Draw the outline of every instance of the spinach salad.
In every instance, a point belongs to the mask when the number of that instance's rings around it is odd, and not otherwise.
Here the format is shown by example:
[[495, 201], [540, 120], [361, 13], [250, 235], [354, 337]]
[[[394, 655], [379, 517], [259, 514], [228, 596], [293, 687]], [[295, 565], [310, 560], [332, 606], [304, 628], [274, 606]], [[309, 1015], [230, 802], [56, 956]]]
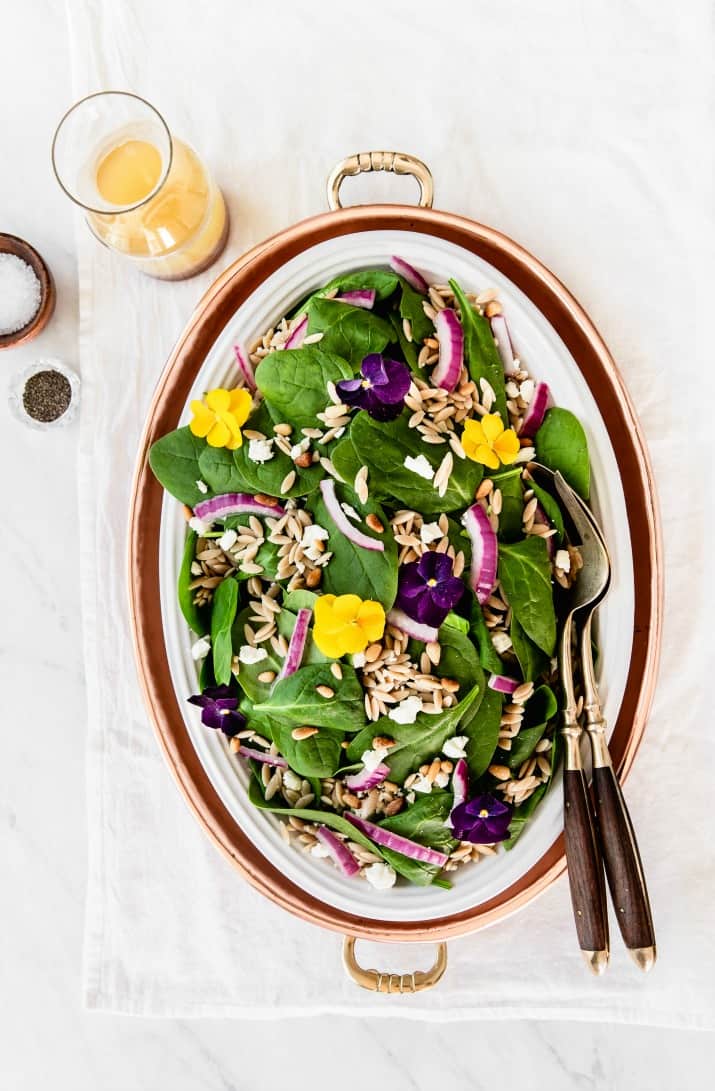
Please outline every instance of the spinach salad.
[[154, 443], [149, 460], [159, 482], [186, 508], [187, 534], [178, 584], [179, 605], [192, 634], [198, 681], [191, 701], [206, 728], [221, 731], [232, 759], [248, 767], [250, 801], [282, 818], [281, 832], [292, 844], [385, 891], [399, 881], [448, 888], [451, 871], [513, 845], [547, 793], [558, 759], [556, 663], [558, 587], [569, 588], [582, 563], [578, 551], [566, 542], [560, 509], [529, 475], [534, 459], [561, 473], [583, 497], [589, 498], [589, 461], [584, 429], [571, 412], [552, 405], [547, 383], [534, 381], [515, 352], [496, 291], [468, 294], [455, 282], [431, 285], [406, 261], [393, 257], [389, 268], [360, 270], [341, 276], [314, 293], [245, 351], [237, 345], [231, 383], [191, 403], [191, 422]]

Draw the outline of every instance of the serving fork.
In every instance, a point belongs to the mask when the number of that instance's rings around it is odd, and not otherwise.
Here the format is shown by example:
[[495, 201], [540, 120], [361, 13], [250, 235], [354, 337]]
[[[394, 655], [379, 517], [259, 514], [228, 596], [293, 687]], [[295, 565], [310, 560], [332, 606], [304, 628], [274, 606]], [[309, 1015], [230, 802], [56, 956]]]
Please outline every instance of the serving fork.
[[[592, 639], [592, 615], [607, 593], [611, 583], [611, 564], [603, 534], [592, 512], [559, 473], [554, 473], [537, 464], [531, 464], [535, 476], [548, 479], [567, 517], [569, 541], [580, 548], [583, 565], [570, 592], [569, 609], [562, 632], [559, 663], [565, 698], [563, 735], [565, 746], [564, 772], [565, 834], [572, 902], [581, 949], [594, 973], [603, 973], [609, 960], [608, 932], [601, 852], [621, 934], [633, 960], [642, 971], [651, 969], [656, 959], [656, 944], [645, 878], [631, 819], [612, 764], [594, 670]], [[582, 735], [574, 693], [571, 657], [571, 644], [574, 619], [580, 626], [580, 652], [586, 728], [591, 747], [596, 823], [594, 827], [580, 748]]]

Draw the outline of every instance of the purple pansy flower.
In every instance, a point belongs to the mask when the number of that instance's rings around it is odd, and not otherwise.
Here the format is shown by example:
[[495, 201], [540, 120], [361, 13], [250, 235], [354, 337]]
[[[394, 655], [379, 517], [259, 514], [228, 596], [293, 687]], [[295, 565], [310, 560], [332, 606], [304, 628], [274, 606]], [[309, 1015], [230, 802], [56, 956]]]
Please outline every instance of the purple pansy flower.
[[379, 354], [370, 354], [363, 359], [361, 367], [361, 378], [338, 381], [336, 385], [337, 391], [345, 404], [366, 410], [370, 416], [379, 421], [388, 421], [397, 418], [404, 407], [404, 400], [411, 384], [411, 376], [407, 365], [401, 362], [385, 358]]
[[220, 685], [209, 687], [200, 694], [191, 696], [189, 702], [201, 708], [201, 720], [204, 725], [215, 730], [221, 730], [228, 738], [232, 737], [245, 727], [246, 722], [245, 718], [238, 710], [238, 699], [229, 685]]
[[435, 551], [426, 551], [418, 561], [406, 564], [400, 568], [400, 580], [398, 589], [397, 604], [413, 620], [438, 628], [445, 619], [450, 610], [457, 605], [464, 591], [464, 583], [453, 575], [453, 561], [448, 555]]
[[512, 815], [512, 807], [489, 794], [484, 794], [458, 805], [452, 810], [450, 818], [455, 837], [461, 841], [467, 841], [478, 844], [490, 844], [506, 840], [509, 835], [509, 826]]

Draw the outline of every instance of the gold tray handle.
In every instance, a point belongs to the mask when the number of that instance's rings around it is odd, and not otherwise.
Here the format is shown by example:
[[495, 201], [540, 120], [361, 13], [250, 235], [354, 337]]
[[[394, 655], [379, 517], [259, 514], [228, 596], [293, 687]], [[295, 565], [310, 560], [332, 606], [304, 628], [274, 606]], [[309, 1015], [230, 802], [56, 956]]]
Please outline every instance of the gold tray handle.
[[355, 154], [343, 160], [334, 167], [329, 176], [327, 183], [327, 200], [331, 211], [343, 208], [339, 194], [341, 185], [345, 177], [376, 171], [387, 171], [402, 175], [411, 175], [417, 180], [420, 190], [419, 207], [432, 208], [434, 189], [432, 174], [426, 164], [419, 159], [406, 153], [383, 151], [374, 151]]
[[406, 974], [391, 974], [361, 967], [356, 959], [355, 952], [356, 937], [345, 936], [343, 948], [343, 960], [347, 972], [358, 985], [370, 991], [387, 994], [400, 993], [415, 993], [435, 986], [443, 976], [447, 965], [447, 945], [443, 942], [438, 943], [436, 960], [428, 971], [416, 971]]

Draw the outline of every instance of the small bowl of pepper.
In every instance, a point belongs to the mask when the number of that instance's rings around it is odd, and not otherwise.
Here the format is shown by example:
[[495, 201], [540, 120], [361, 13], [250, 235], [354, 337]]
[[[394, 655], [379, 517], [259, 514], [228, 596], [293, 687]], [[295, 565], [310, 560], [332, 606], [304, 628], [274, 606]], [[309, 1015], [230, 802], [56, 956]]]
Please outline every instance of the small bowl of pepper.
[[0, 350], [15, 347], [36, 337], [46, 325], [54, 311], [56, 296], [54, 281], [47, 265], [39, 253], [28, 243], [14, 235], [0, 233]]
[[74, 417], [79, 401], [80, 382], [78, 376], [58, 358], [42, 358], [23, 370], [15, 379], [9, 397], [10, 407], [17, 419], [35, 428], [44, 430], [66, 425]]

